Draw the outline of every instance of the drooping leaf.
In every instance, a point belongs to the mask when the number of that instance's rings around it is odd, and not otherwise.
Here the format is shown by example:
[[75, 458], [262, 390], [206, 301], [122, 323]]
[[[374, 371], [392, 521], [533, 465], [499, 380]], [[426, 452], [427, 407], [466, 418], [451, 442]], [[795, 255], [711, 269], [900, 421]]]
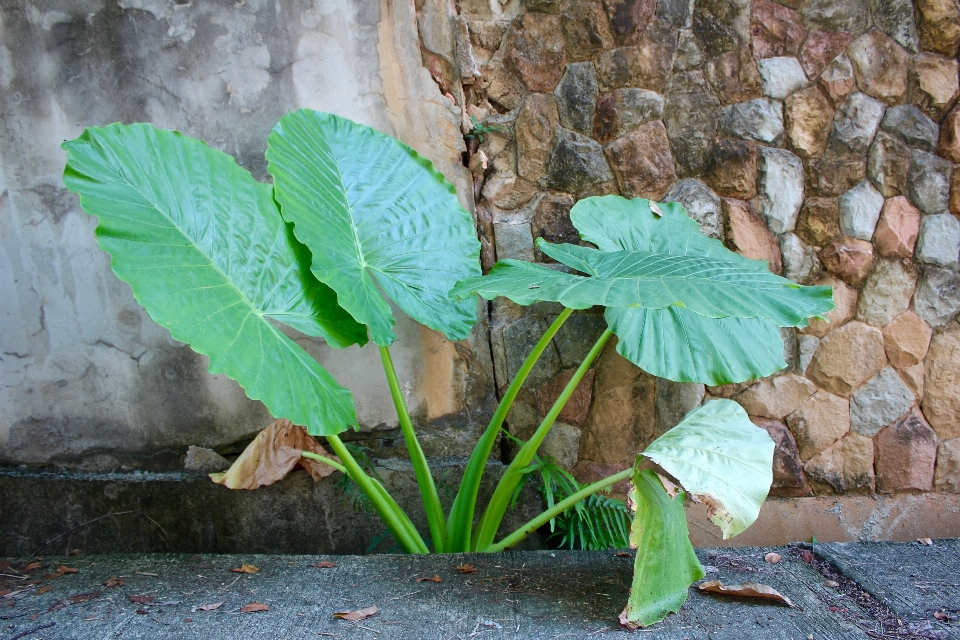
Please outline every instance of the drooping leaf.
[[692, 411], [677, 425], [652, 442], [642, 454], [658, 464], [680, 482], [686, 491], [695, 495], [707, 504], [711, 520], [721, 529], [724, 540], [734, 536], [747, 528], [757, 517], [771, 485], [774, 444], [767, 432], [752, 423], [741, 406], [730, 400], [713, 400]]
[[338, 293], [340, 304], [360, 322], [368, 326], [374, 342], [384, 347], [395, 340], [393, 315], [380, 290], [412, 318], [454, 340], [465, 339], [476, 320], [476, 301], [454, 299], [447, 294], [459, 279], [479, 274], [479, 246], [470, 214], [461, 207], [453, 188], [430, 162], [400, 142], [373, 129], [332, 114], [303, 109], [283, 116], [269, 136], [267, 158], [284, 218], [295, 224], [294, 233], [313, 253], [312, 273]]
[[322, 337], [335, 348], [365, 342], [365, 330], [337, 305], [336, 294], [309, 274], [307, 249], [295, 241], [279, 213], [270, 186], [259, 183], [230, 157], [194, 139], [146, 124], [116, 125], [88, 129], [77, 139], [63, 144], [69, 158], [63, 178], [68, 188], [80, 195], [83, 209], [98, 218], [97, 238], [100, 247], [111, 255], [113, 272], [132, 286], [134, 296], [156, 322], [170, 330], [172, 336], [210, 358], [210, 372], [224, 373], [238, 382], [251, 398], [261, 400], [272, 414], [306, 426], [312, 434], [337, 434], [356, 421], [351, 393], [339, 385], [314, 359], [270, 322], [269, 318], [280, 320], [309, 335]]
[[674, 498], [669, 497], [656, 474], [650, 470], [637, 470], [634, 474], [632, 491], [630, 497], [636, 508], [630, 532], [630, 546], [636, 549], [633, 581], [627, 605], [620, 620], [629, 626], [649, 626], [661, 620], [670, 612], [677, 612], [686, 600], [689, 586], [706, 575], [690, 543], [683, 506], [684, 494], [680, 491]]

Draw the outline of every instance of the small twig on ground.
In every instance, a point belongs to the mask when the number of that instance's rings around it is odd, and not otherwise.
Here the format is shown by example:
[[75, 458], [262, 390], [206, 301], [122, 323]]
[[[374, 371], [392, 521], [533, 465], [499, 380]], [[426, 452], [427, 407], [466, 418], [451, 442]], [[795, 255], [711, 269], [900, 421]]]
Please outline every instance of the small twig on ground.
[[9, 640], [18, 640], [29, 635], [42, 630], [55, 626], [57, 624], [54, 622], [49, 622], [32, 629], [22, 632], [10, 638]]
[[23, 580], [25, 580], [30, 576], [21, 576], [3, 573], [0, 573], [0, 576], [5, 577]]

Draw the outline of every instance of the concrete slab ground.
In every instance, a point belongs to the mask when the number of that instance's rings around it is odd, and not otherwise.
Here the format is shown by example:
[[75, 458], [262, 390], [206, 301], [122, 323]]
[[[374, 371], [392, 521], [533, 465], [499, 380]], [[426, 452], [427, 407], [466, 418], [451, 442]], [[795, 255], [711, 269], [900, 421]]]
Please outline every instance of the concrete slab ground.
[[[46, 557], [28, 569], [30, 558], [11, 559], [0, 577], [0, 590], [12, 590], [0, 598], [0, 640], [46, 640], [63, 638], [254, 639], [407, 639], [630, 638], [616, 623], [630, 585], [632, 553], [527, 551], [490, 554], [415, 556], [188, 555], [156, 554]], [[942, 622], [927, 608], [915, 611], [915, 622], [898, 622], [882, 603], [800, 547], [698, 550], [710, 578], [729, 584], [750, 581], [772, 585], [797, 606], [707, 594], [692, 588], [684, 609], [653, 628], [635, 631], [632, 637], [668, 639], [780, 639], [941, 638], [960, 637], [960, 627], [950, 620], [960, 611], [941, 612]], [[896, 574], [898, 563], [906, 559], [933, 576], [946, 557], [956, 563], [957, 542], [935, 541], [935, 553], [916, 553], [905, 545], [828, 547], [834, 556], [854, 562], [861, 547], [872, 562], [858, 566], [864, 581], [881, 569]], [[377, 606], [374, 616], [354, 623], [334, 618], [333, 613]], [[763, 555], [774, 549], [784, 558], [777, 564], [766, 564]], [[269, 610], [244, 614], [243, 606], [262, 602]], [[256, 574], [230, 572], [244, 564], [257, 566]], [[877, 598], [886, 598], [882, 580], [877, 581]], [[462, 573], [457, 566], [473, 564], [476, 572]], [[61, 564], [77, 571], [57, 575]], [[333, 567], [317, 568], [321, 561], [333, 563]], [[956, 596], [944, 602], [955, 608]]]

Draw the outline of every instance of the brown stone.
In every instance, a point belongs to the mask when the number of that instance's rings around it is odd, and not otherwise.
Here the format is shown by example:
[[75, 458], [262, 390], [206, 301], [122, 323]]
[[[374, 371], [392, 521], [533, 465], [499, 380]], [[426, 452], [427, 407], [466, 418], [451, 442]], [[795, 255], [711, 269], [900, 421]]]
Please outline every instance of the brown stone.
[[952, 170], [951, 175], [951, 181], [949, 199], [949, 211], [956, 216], [960, 217], [960, 166], [955, 165]]
[[849, 400], [820, 389], [787, 417], [787, 422], [797, 443], [800, 459], [805, 461], [825, 450], [849, 432], [850, 425]]
[[658, 120], [640, 126], [632, 132], [607, 145], [605, 151], [622, 195], [627, 198], [642, 197], [659, 200], [676, 179], [675, 165], [665, 127], [662, 121]]
[[912, 311], [907, 310], [897, 316], [882, 329], [886, 354], [888, 359], [893, 366], [899, 368], [911, 367], [922, 361], [926, 355], [931, 341], [932, 333], [930, 326]]
[[847, 51], [853, 65], [858, 86], [861, 91], [889, 105], [899, 104], [906, 97], [908, 72], [907, 66], [908, 54], [894, 40], [878, 29], [873, 29], [858, 38], [848, 46]]
[[850, 189], [863, 180], [866, 175], [866, 164], [863, 160], [855, 159], [817, 158], [808, 161], [805, 166], [805, 173], [808, 192], [808, 196], [836, 197]]
[[839, 235], [839, 209], [838, 198], [809, 198], [805, 202], [798, 219], [797, 228], [797, 234], [805, 243], [819, 247], [826, 245]]
[[923, 53], [913, 58], [910, 71], [908, 93], [909, 102], [915, 105], [935, 121], [940, 122], [960, 93], [960, 82], [958, 82], [958, 64], [957, 60], [928, 53]]
[[815, 284], [819, 286], [831, 286], [833, 290], [833, 299], [835, 308], [826, 314], [827, 321], [815, 319], [810, 321], [809, 325], [803, 329], [802, 333], [820, 338], [844, 325], [854, 317], [857, 308], [858, 292], [843, 281], [835, 276], [828, 274], [818, 279]]
[[749, 200], [757, 195], [757, 149], [754, 143], [737, 140], [721, 140], [712, 147], [708, 153], [703, 180], [720, 196]]
[[[632, 467], [632, 463], [600, 463], [587, 460], [580, 460], [569, 472], [583, 485], [591, 484]], [[624, 480], [611, 486], [611, 496], [624, 500], [630, 489], [630, 480]]]
[[606, 10], [612, 30], [619, 44], [635, 44], [649, 24], [654, 14], [657, 4], [656, 0], [604, 0], [603, 5]]
[[[960, 104], [947, 115], [942, 124], [938, 144], [937, 153], [944, 158], [956, 164], [960, 164]], [[956, 174], [956, 167], [952, 173]], [[956, 178], [951, 181], [956, 183]]]
[[485, 181], [483, 189], [483, 197], [489, 200], [492, 204], [501, 209], [508, 210], [515, 209], [530, 201], [538, 192], [538, 186], [532, 182], [523, 178], [512, 176], [501, 178], [495, 176]]
[[603, 144], [611, 142], [639, 125], [662, 118], [664, 103], [663, 97], [651, 91], [639, 89], [620, 89], [600, 95], [598, 99], [593, 133], [593, 137]]
[[509, 27], [509, 22], [497, 20], [469, 20], [467, 23], [470, 40], [473, 47], [483, 49], [489, 52], [494, 52], [499, 49], [504, 35]]
[[543, 13], [523, 13], [515, 19], [506, 37], [504, 64], [531, 92], [552, 92], [561, 78], [566, 67], [567, 59], [560, 16]]
[[935, 480], [936, 488], [943, 491], [960, 492], [960, 437], [943, 441], [939, 445], [937, 456]]
[[812, 79], [822, 73], [830, 61], [842, 53], [847, 46], [855, 37], [851, 34], [844, 32], [813, 30], [808, 35], [803, 45], [800, 56], [801, 64], [808, 78]]
[[748, 203], [739, 200], [728, 198], [723, 198], [723, 215], [726, 222], [726, 240], [729, 247], [747, 258], [765, 260], [769, 263], [771, 271], [778, 274], [782, 272], [782, 256], [778, 245], [773, 235], [756, 213], [752, 209]]
[[837, 329], [822, 339], [807, 372], [811, 379], [824, 389], [841, 396], [847, 396], [880, 371], [886, 364], [886, 359], [882, 334], [879, 330], [864, 323], [852, 321]]
[[519, 175], [533, 182], [538, 182], [543, 175], [555, 131], [559, 125], [559, 114], [556, 100], [553, 94], [529, 94], [524, 100], [518, 112], [515, 123], [515, 134], [518, 154], [517, 169]]
[[677, 31], [659, 22], [654, 22], [641, 38], [636, 46], [621, 47], [603, 52], [595, 61], [600, 89], [604, 91], [627, 87], [641, 88], [660, 92], [664, 90], [670, 76], [676, 51]]
[[806, 35], [806, 31], [800, 14], [787, 7], [768, 0], [755, 0], [752, 5], [750, 20], [754, 56], [759, 59], [781, 56], [797, 56]]
[[519, 107], [526, 92], [524, 85], [508, 70], [503, 65], [502, 57], [496, 57], [481, 66], [480, 71], [487, 98], [490, 102], [498, 105], [507, 111]]
[[[593, 394], [593, 384], [596, 370], [590, 369], [584, 376], [558, 415], [557, 420], [577, 426], [583, 426], [589, 412]], [[541, 419], [544, 418], [572, 378], [576, 370], [570, 369], [560, 373], [537, 390], [537, 403]]]
[[952, 322], [947, 329], [933, 338], [925, 362], [925, 386], [922, 405], [924, 414], [940, 438], [945, 439], [960, 437], [960, 325]]
[[826, 269], [839, 276], [854, 287], [859, 287], [870, 271], [874, 263], [873, 247], [870, 242], [865, 241], [846, 236], [842, 236], [822, 250], [819, 256], [823, 265]]
[[798, 497], [812, 495], [812, 491], [809, 485], [798, 455], [797, 445], [790, 431], [782, 421], [751, 416], [751, 421], [768, 432], [775, 445], [773, 460], [773, 481], [771, 486], [770, 495], [784, 497]]
[[919, 410], [915, 409], [893, 424], [880, 431], [875, 438], [875, 451], [877, 490], [886, 493], [893, 493], [912, 490], [921, 491], [929, 491], [933, 489], [935, 463], [937, 452], [937, 437]]
[[952, 57], [956, 57], [960, 43], [960, 5], [954, 0], [916, 0], [915, 4], [918, 20], [918, 28], [921, 50], [930, 51]]
[[732, 383], [720, 386], [707, 386], [705, 391], [715, 398], [723, 398], [730, 399], [754, 385], [754, 381], [749, 381], [738, 383]]
[[874, 488], [873, 443], [872, 439], [855, 433], [850, 433], [837, 443], [806, 462], [804, 468], [809, 480], [817, 493], [872, 493]]
[[607, 344], [597, 363], [595, 382], [596, 393], [581, 435], [579, 458], [600, 463], [621, 463], [632, 464], [637, 456], [656, 436], [656, 378], [643, 371], [615, 352], [616, 337]]
[[878, 131], [869, 149], [867, 165], [867, 173], [874, 187], [884, 196], [888, 198], [908, 193], [908, 180], [910, 164], [910, 151], [905, 143], [884, 131]]
[[818, 84], [835, 106], [839, 106], [856, 85], [856, 79], [852, 63], [846, 54], [842, 53], [829, 63], [819, 77]]
[[824, 152], [832, 123], [834, 110], [830, 102], [815, 85], [788, 96], [785, 101], [786, 136], [790, 147], [800, 156], [806, 158], [821, 156]]
[[569, 5], [564, 12], [561, 19], [567, 54], [571, 61], [577, 61], [590, 60], [603, 51], [614, 47], [614, 39], [608, 23], [606, 15], [602, 7], [595, 3], [587, 2], [574, 2]]
[[[574, 198], [567, 195], [551, 194], [544, 197], [537, 206], [531, 224], [531, 228], [534, 239], [543, 238], [552, 243], [560, 243], [579, 244], [580, 240], [579, 234], [570, 221], [570, 211], [574, 204]], [[535, 255], [537, 260], [543, 262], [555, 262], [548, 257], [535, 246]], [[564, 421], [582, 426], [582, 423], [563, 418]]]
[[762, 79], [759, 73], [756, 62], [750, 52], [750, 46], [744, 46], [722, 54], [708, 61], [704, 68], [705, 76], [714, 88], [722, 103], [726, 105], [762, 97]]
[[791, 373], [781, 376], [762, 380], [736, 397], [735, 400], [751, 415], [779, 420], [796, 410], [799, 406], [817, 391], [815, 385], [805, 378]]
[[912, 366], [901, 369], [898, 372], [901, 378], [917, 399], [922, 399], [924, 391], [924, 385], [925, 367], [922, 362]]
[[874, 236], [874, 242], [880, 255], [885, 257], [898, 258], [912, 258], [919, 231], [921, 212], [903, 195], [886, 200]]

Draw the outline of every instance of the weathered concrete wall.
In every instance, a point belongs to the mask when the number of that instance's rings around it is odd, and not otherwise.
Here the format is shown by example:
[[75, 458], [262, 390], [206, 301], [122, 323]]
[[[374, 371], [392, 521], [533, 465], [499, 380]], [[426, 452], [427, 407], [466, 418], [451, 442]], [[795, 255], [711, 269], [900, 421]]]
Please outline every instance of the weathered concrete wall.
[[[287, 111], [305, 106], [338, 113], [395, 135], [427, 156], [456, 186], [470, 208], [470, 176], [461, 162], [460, 110], [441, 93], [422, 64], [413, 0], [232, 1], [112, 0], [73, 2], [3, 0], [0, 4], [0, 384], [0, 462], [114, 468], [120, 465], [169, 467], [189, 444], [219, 446], [263, 428], [270, 419], [261, 404], [247, 400], [235, 382], [206, 372], [207, 360], [172, 339], [136, 304], [127, 285], [116, 278], [94, 240], [95, 219], [84, 214], [60, 180], [66, 156], [58, 146], [88, 126], [144, 120], [194, 136], [234, 156], [259, 179], [265, 178], [264, 150], [269, 129]], [[461, 451], [491, 404], [492, 390], [486, 328], [481, 321], [472, 338], [456, 346], [400, 317], [393, 354], [413, 412], [424, 427], [428, 452]], [[312, 339], [298, 338], [344, 385], [354, 389], [359, 417], [366, 430], [391, 429], [397, 422], [375, 347], [336, 352]]]

